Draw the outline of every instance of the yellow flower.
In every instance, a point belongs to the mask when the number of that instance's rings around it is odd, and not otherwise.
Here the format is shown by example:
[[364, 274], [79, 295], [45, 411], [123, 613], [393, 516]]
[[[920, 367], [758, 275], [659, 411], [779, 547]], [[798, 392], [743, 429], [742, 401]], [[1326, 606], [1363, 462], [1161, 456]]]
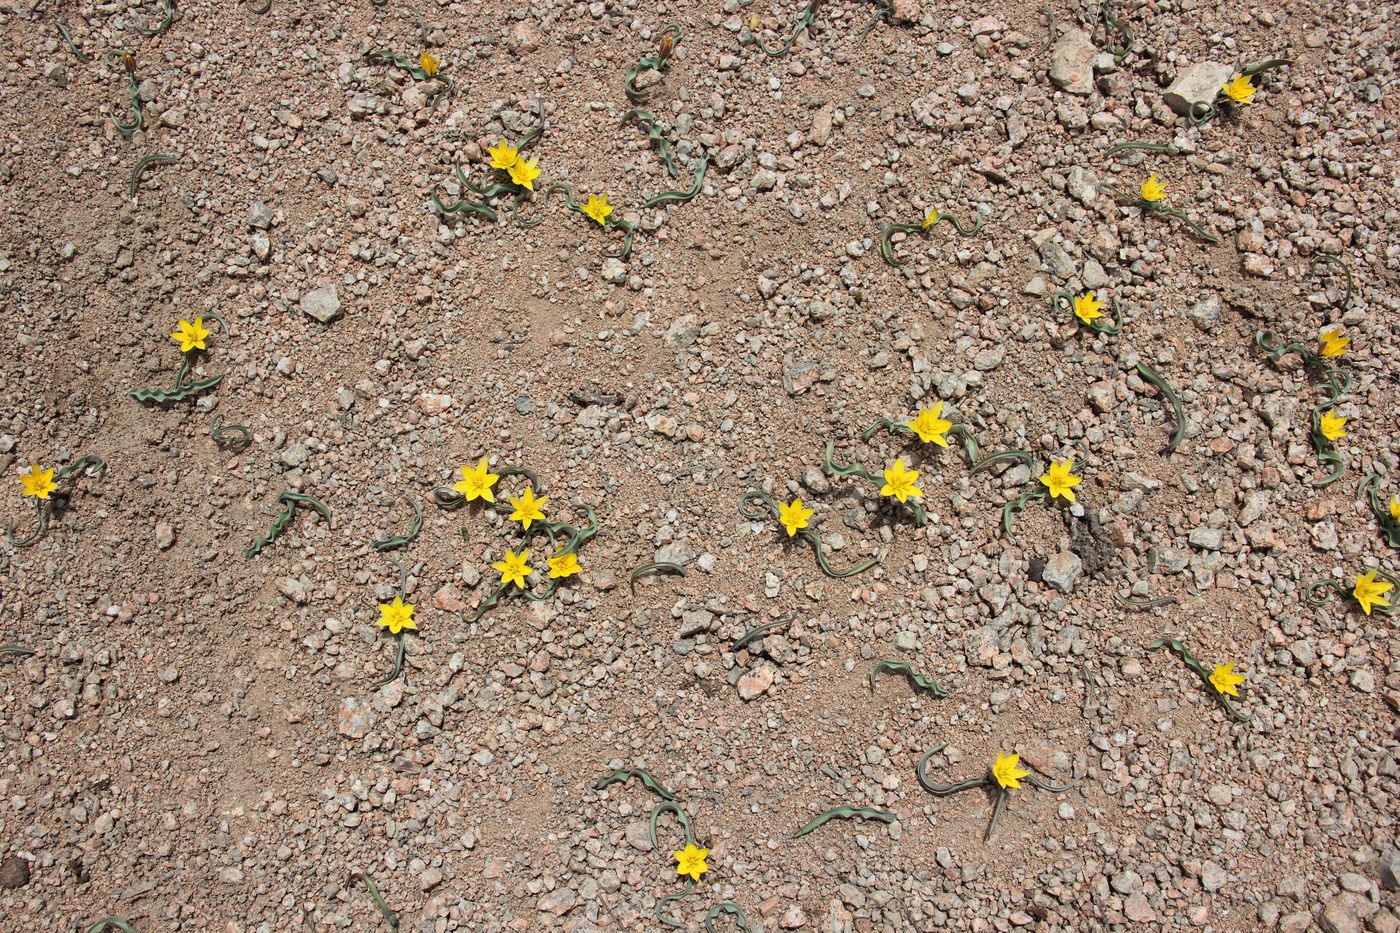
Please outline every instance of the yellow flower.
[[378, 621], [379, 626], [386, 628], [394, 635], [399, 635], [402, 630], [417, 630], [413, 618], [414, 606], [410, 604], [405, 604], [401, 597], [395, 597], [392, 603], [378, 605], [382, 615]]
[[581, 210], [584, 214], [601, 225], [605, 224], [608, 217], [613, 211], [613, 207], [608, 203], [606, 194], [600, 196], [591, 194], [587, 201], [582, 205]]
[[779, 504], [779, 520], [786, 530], [789, 537], [793, 537], [799, 529], [807, 528], [809, 518], [814, 514], [814, 510], [805, 508], [801, 498], [795, 498], [790, 504]]
[[1228, 82], [1222, 88], [1223, 93], [1233, 101], [1240, 104], [1251, 104], [1257, 89], [1252, 83], [1252, 77], [1241, 74], [1237, 74]]
[[1322, 344], [1321, 355], [1330, 358], [1336, 358], [1341, 356], [1345, 353], [1345, 349], [1350, 342], [1349, 338], [1344, 337], [1340, 329], [1324, 331], [1321, 335]]
[[1209, 678], [1210, 682], [1220, 694], [1239, 697], [1238, 685], [1245, 683], [1246, 677], [1234, 672], [1234, 662], [1229, 662], [1217, 666]]
[[880, 491], [882, 495], [891, 496], [905, 504], [910, 497], [922, 497], [922, 490], [915, 484], [918, 480], [918, 471], [907, 468], [902, 460], [896, 459], [891, 465], [883, 471], [885, 483]]
[[506, 550], [502, 561], [494, 563], [493, 567], [502, 573], [502, 583], [507, 585], [512, 583], [523, 589], [526, 585], [525, 580], [535, 569], [528, 565], [529, 550], [523, 549], [518, 556], [510, 550]]
[[1051, 498], [1062, 497], [1072, 503], [1076, 501], [1076, 496], [1072, 489], [1082, 482], [1082, 477], [1077, 476], [1072, 473], [1073, 461], [1069, 460], [1051, 462], [1048, 472], [1040, 477], [1040, 482], [1048, 487]]
[[1154, 173], [1141, 183], [1141, 193], [1143, 200], [1150, 202], [1155, 202], [1164, 198], [1167, 190], [1167, 185], [1161, 182]]
[[171, 339], [180, 345], [181, 351], [187, 353], [194, 349], [206, 350], [205, 341], [210, 332], [203, 326], [202, 317], [196, 317], [192, 322], [180, 319], [177, 324], [177, 330], [170, 334]]
[[921, 409], [916, 418], [907, 423], [907, 427], [917, 435], [922, 442], [933, 443], [943, 447], [948, 447], [948, 441], [944, 435], [953, 427], [953, 423], [941, 417], [943, 402], [939, 401], [929, 407]]
[[429, 78], [435, 77], [439, 69], [439, 63], [433, 55], [426, 51], [420, 51], [420, 66], [424, 73]]
[[1392, 603], [1383, 595], [1393, 588], [1392, 584], [1383, 580], [1376, 581], [1376, 570], [1371, 571], [1358, 577], [1352, 594], [1367, 616], [1371, 614], [1372, 606], [1389, 607]]
[[488, 471], [488, 462], [486, 457], [482, 457], [475, 468], [464, 465], [460, 468], [463, 478], [452, 486], [454, 490], [464, 495], [465, 499], [469, 502], [479, 498], [489, 503], [494, 503], [494, 495], [491, 488], [500, 477]]
[[1077, 318], [1085, 324], [1089, 324], [1102, 316], [1102, 310], [1103, 302], [1096, 297], [1096, 293], [1091, 290], [1075, 297], [1073, 301], [1073, 311]]
[[935, 208], [927, 213], [921, 224], [922, 230], [928, 230], [939, 221], [940, 214]]
[[705, 860], [709, 853], [708, 849], [696, 847], [693, 843], [688, 842], [683, 850], [674, 851], [673, 854], [677, 861], [677, 875], [690, 876], [693, 881], [699, 881], [701, 876], [709, 870]]
[[53, 481], [54, 472], [52, 468], [42, 470], [36, 465], [31, 465], [29, 473], [21, 475], [22, 495], [40, 500], [47, 500], [52, 492], [57, 489], [57, 484]]
[[748, 19], [747, 24], [751, 31], [757, 32], [761, 28], [762, 22], [757, 13], [751, 13]]
[[1389, 505], [1389, 512], [1392, 518], [1400, 522], [1400, 499], [1392, 498]]
[[1019, 754], [1006, 755], [999, 752], [996, 761], [992, 767], [992, 774], [999, 786], [1004, 789], [1019, 789], [1021, 780], [1031, 773], [1027, 770], [1019, 767]]
[[537, 165], [538, 158], [527, 160], [518, 156], [515, 162], [508, 169], [511, 180], [516, 184], [528, 190], [533, 190], [533, 181], [542, 173]]
[[580, 573], [581, 569], [576, 554], [571, 552], [548, 558], [549, 571], [549, 578], [554, 579], [565, 578]]
[[491, 159], [490, 164], [492, 168], [507, 170], [516, 164], [519, 159], [519, 154], [517, 148], [511, 145], [505, 140], [501, 140], [494, 146], [487, 149]]
[[1335, 409], [1330, 409], [1319, 416], [1319, 429], [1321, 433], [1327, 440], [1335, 441], [1347, 436], [1347, 432], [1343, 429], [1349, 419], [1336, 415]]
[[548, 496], [541, 497], [536, 501], [532, 487], [527, 487], [521, 498], [509, 497], [509, 503], [516, 508], [509, 516], [510, 520], [520, 521], [524, 530], [528, 530], [532, 522], [538, 520], [543, 522], [544, 518], [543, 506], [548, 502]]

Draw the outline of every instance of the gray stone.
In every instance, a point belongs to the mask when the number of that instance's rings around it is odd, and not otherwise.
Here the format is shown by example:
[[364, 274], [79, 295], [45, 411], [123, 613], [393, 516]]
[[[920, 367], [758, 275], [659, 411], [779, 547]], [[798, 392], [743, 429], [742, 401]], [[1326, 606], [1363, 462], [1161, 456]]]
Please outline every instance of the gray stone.
[[338, 713], [338, 733], [342, 736], [353, 739], [361, 739], [368, 733], [375, 720], [375, 712], [371, 706], [362, 706], [356, 697], [345, 697], [341, 701]]
[[1089, 258], [1084, 264], [1081, 274], [1081, 278], [1085, 287], [1089, 289], [1098, 289], [1108, 284], [1109, 280], [1107, 275], [1101, 264], [1095, 260]]
[[317, 288], [303, 296], [300, 301], [300, 309], [310, 317], [322, 323], [328, 323], [341, 315], [341, 305], [338, 298], [335, 285], [331, 284]]
[[1205, 332], [1211, 332], [1220, 319], [1221, 313], [1221, 302], [1218, 295], [1210, 295], [1198, 302], [1188, 311], [1188, 315], [1198, 328]]
[[1375, 913], [1376, 907], [1367, 900], [1352, 893], [1342, 893], [1330, 899], [1323, 907], [1317, 919], [1319, 927], [1327, 933], [1363, 933], [1365, 920]]
[[604, 280], [613, 284], [621, 284], [626, 280], [627, 272], [626, 266], [617, 257], [609, 257], [602, 264], [601, 273]]
[[306, 444], [297, 443], [286, 448], [281, 454], [279, 459], [286, 467], [295, 468], [304, 465], [309, 458], [309, 448]]
[[267, 230], [273, 222], [273, 213], [264, 202], [254, 202], [249, 209], [249, 223], [253, 228]]
[[1228, 881], [1229, 877], [1226, 871], [1220, 866], [1213, 862], [1207, 861], [1202, 865], [1201, 876], [1202, 886], [1208, 891], [1213, 892], [1222, 888]]
[[1206, 550], [1219, 550], [1222, 544], [1223, 534], [1221, 530], [1202, 526], [1194, 529], [1189, 533], [1188, 538], [1191, 545]]
[[[1067, 175], [1067, 189], [1070, 195], [1086, 206], [1092, 203], [1097, 197], [1097, 179], [1093, 173], [1080, 166], [1074, 166]], [[1097, 287], [1086, 282], [1086, 287]]]
[[1215, 100], [1217, 94], [1234, 75], [1233, 67], [1213, 62], [1197, 62], [1183, 68], [1164, 94], [1165, 103], [1178, 115], [1188, 116], [1193, 105], [1210, 104]]
[[1074, 264], [1064, 249], [1052, 239], [1047, 239], [1040, 245], [1038, 252], [1042, 262], [1051, 274], [1061, 280], [1066, 280], [1075, 273], [1075, 268]]
[[1074, 552], [1062, 551], [1049, 558], [1042, 574], [1043, 581], [1061, 591], [1067, 593], [1071, 591], [1082, 569], [1082, 561]]
[[685, 314], [676, 318], [669, 327], [664, 340], [668, 346], [677, 349], [688, 347], [694, 343], [700, 334], [700, 328], [697, 317], [693, 314]]
[[1092, 64], [1098, 52], [1087, 33], [1080, 29], [1071, 29], [1059, 38], [1052, 48], [1049, 75], [1054, 84], [1069, 93], [1088, 96], [1094, 89]]
[[1400, 891], [1400, 851], [1394, 850], [1388, 850], [1383, 852], [1379, 860], [1379, 877], [1381, 885], [1388, 891]]

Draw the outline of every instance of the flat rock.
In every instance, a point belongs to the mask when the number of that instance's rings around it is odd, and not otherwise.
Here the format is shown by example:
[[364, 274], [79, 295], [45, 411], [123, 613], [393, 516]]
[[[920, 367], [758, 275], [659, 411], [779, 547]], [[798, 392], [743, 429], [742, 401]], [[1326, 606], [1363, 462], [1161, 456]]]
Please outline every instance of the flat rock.
[[375, 720], [375, 714], [372, 708], [368, 706], [362, 706], [356, 697], [346, 697], [341, 700], [338, 712], [338, 733], [342, 736], [353, 739], [361, 739], [368, 733]]
[[1176, 113], [1182, 116], [1189, 116], [1193, 104], [1211, 104], [1222, 87], [1235, 75], [1232, 67], [1213, 62], [1197, 62], [1183, 68], [1164, 94], [1164, 101]]
[[335, 285], [331, 284], [317, 288], [301, 297], [299, 305], [302, 311], [310, 317], [322, 323], [328, 323], [341, 315], [341, 307]]
[[1080, 29], [1071, 29], [1057, 39], [1052, 49], [1049, 76], [1054, 84], [1069, 93], [1087, 96], [1094, 91], [1092, 63], [1098, 52], [1087, 33]]
[[30, 870], [28, 862], [19, 855], [10, 855], [0, 862], [0, 889], [17, 889], [27, 884], [30, 878]]
[[1067, 593], [1071, 591], [1082, 570], [1082, 562], [1079, 556], [1069, 551], [1063, 551], [1055, 554], [1048, 560], [1042, 574], [1043, 581], [1061, 591]]
[[772, 669], [765, 664], [760, 666], [740, 677], [737, 685], [741, 698], [746, 701], [754, 700], [768, 691], [774, 683], [774, 674]]

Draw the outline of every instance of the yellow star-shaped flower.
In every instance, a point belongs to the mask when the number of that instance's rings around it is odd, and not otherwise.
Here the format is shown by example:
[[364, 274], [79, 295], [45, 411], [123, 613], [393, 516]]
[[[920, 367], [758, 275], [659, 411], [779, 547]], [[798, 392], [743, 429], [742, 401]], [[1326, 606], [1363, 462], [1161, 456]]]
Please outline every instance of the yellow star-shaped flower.
[[935, 209], [929, 211], [926, 215], [921, 224], [922, 230], [928, 230], [939, 221], [940, 213]]
[[1320, 355], [1330, 358], [1337, 358], [1343, 355], [1351, 339], [1344, 336], [1341, 329], [1325, 330], [1321, 335], [1322, 346]]
[[1141, 183], [1140, 189], [1143, 200], [1150, 202], [1155, 202], [1164, 198], [1167, 190], [1167, 185], [1159, 180], [1155, 173]]
[[800, 498], [796, 498], [789, 504], [779, 504], [779, 520], [786, 530], [789, 537], [795, 536], [797, 531], [808, 527], [808, 519], [814, 515], [814, 510], [806, 508]]
[[560, 579], [575, 575], [582, 571], [575, 553], [569, 552], [548, 559], [550, 579]]
[[1073, 302], [1073, 310], [1076, 317], [1086, 325], [1101, 317], [1103, 304], [1102, 300], [1098, 299], [1095, 292], [1089, 291], [1074, 297]]
[[1209, 678], [1211, 684], [1221, 695], [1239, 696], [1238, 686], [1246, 682], [1246, 677], [1233, 671], [1234, 662], [1229, 662], [1217, 666]]
[[511, 145], [505, 140], [501, 140], [494, 146], [488, 149], [491, 167], [496, 169], [507, 170], [514, 166], [519, 159], [519, 154], [517, 148]]
[[1389, 504], [1389, 512], [1392, 518], [1400, 522], [1400, 498], [1392, 498]]
[[907, 423], [907, 427], [917, 435], [922, 442], [936, 444], [943, 447], [949, 447], [945, 435], [953, 426], [952, 422], [942, 418], [943, 402], [939, 401], [928, 407], [921, 409], [916, 417]]
[[1347, 436], [1347, 433], [1344, 429], [1348, 419], [1337, 415], [1334, 408], [1319, 415], [1319, 431], [1328, 441], [1335, 441]]
[[426, 51], [420, 51], [420, 66], [426, 77], [431, 78], [437, 74], [439, 69], [439, 63], [433, 55]]
[[413, 618], [414, 606], [403, 602], [402, 597], [395, 597], [392, 603], [379, 605], [381, 615], [378, 624], [382, 627], [387, 628], [392, 635], [399, 635], [402, 630], [417, 630]]
[[1364, 575], [1358, 576], [1352, 594], [1365, 613], [1370, 616], [1373, 606], [1385, 608], [1391, 606], [1390, 601], [1383, 595], [1393, 588], [1392, 584], [1383, 580], [1376, 580], [1377, 571], [1373, 570]]
[[528, 530], [532, 522], [544, 520], [543, 506], [548, 502], [548, 496], [541, 497], [536, 499], [532, 488], [528, 486], [519, 498], [509, 496], [509, 502], [515, 509], [509, 516], [510, 520], [517, 521], [521, 523], [524, 530]]
[[1047, 487], [1051, 498], [1061, 497], [1072, 503], [1077, 500], [1073, 488], [1082, 482], [1082, 477], [1072, 474], [1073, 461], [1069, 460], [1052, 462], [1046, 474], [1040, 476], [1040, 482]]
[[677, 874], [690, 877], [694, 881], [699, 881], [702, 875], [709, 870], [705, 860], [710, 850], [704, 848], [700, 848], [688, 842], [683, 850], [674, 851], [673, 855], [677, 861]]
[[588, 199], [580, 209], [587, 216], [601, 225], [605, 224], [608, 217], [613, 211], [613, 207], [608, 203], [606, 194], [602, 195], [590, 195]]
[[923, 495], [922, 491], [916, 484], [919, 477], [918, 471], [907, 468], [902, 460], [896, 459], [890, 466], [883, 471], [885, 482], [880, 491], [881, 495], [890, 496], [905, 504], [910, 497], [918, 498]]
[[464, 465], [460, 468], [462, 479], [453, 484], [452, 488], [463, 495], [468, 502], [479, 498], [489, 503], [494, 503], [494, 494], [491, 487], [498, 481], [499, 475], [488, 472], [488, 459], [483, 456], [475, 468]]
[[1002, 789], [1019, 789], [1021, 780], [1031, 773], [1027, 770], [1019, 767], [1019, 754], [1013, 754], [1007, 755], [999, 752], [996, 760], [992, 767], [992, 773], [995, 780]]
[[1238, 74], [1223, 86], [1222, 91], [1229, 99], [1239, 104], [1250, 104], [1258, 88], [1253, 85], [1251, 77], [1242, 74]]
[[527, 160], [518, 156], [516, 160], [508, 169], [512, 182], [528, 190], [533, 190], [533, 182], [542, 173], [538, 166], [538, 158]]
[[524, 548], [518, 556], [510, 550], [506, 550], [502, 560], [491, 565], [502, 574], [502, 583], [506, 585], [513, 584], [522, 589], [526, 587], [526, 579], [534, 570], [528, 563], [530, 551]]
[[181, 319], [177, 322], [177, 329], [170, 334], [171, 339], [180, 345], [181, 351], [187, 353], [194, 349], [206, 350], [206, 340], [210, 332], [203, 326], [202, 317], [196, 317], [192, 322]]
[[54, 472], [53, 468], [41, 469], [36, 465], [31, 465], [28, 474], [21, 473], [22, 495], [40, 500], [47, 500], [53, 491], [57, 490], [57, 484], [53, 481]]

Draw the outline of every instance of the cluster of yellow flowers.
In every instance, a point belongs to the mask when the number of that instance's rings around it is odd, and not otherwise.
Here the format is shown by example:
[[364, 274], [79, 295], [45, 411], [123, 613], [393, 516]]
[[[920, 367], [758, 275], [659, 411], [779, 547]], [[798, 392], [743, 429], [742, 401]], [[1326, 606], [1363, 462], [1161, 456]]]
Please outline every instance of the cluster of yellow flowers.
[[[464, 465], [460, 468], [462, 478], [451, 487], [469, 502], [479, 499], [488, 503], [495, 503], [493, 488], [500, 476], [490, 472], [487, 458], [483, 456], [475, 467]], [[533, 523], [545, 521], [544, 506], [550, 501], [548, 496], [535, 497], [533, 488], [527, 487], [519, 497], [507, 497], [513, 509], [508, 518], [521, 524], [523, 530], [528, 531]], [[530, 551], [523, 548], [518, 555], [507, 548], [502, 561], [494, 563], [493, 567], [502, 573], [502, 582], [526, 589], [526, 579], [535, 569], [528, 563]], [[565, 578], [582, 572], [575, 553], [562, 553], [547, 559], [550, 579]]]
[[495, 146], [489, 148], [490, 164], [492, 168], [506, 172], [512, 182], [521, 187], [533, 191], [533, 182], [541, 173], [538, 164], [538, 158], [528, 159], [522, 157], [518, 149], [504, 140], [500, 140]]

